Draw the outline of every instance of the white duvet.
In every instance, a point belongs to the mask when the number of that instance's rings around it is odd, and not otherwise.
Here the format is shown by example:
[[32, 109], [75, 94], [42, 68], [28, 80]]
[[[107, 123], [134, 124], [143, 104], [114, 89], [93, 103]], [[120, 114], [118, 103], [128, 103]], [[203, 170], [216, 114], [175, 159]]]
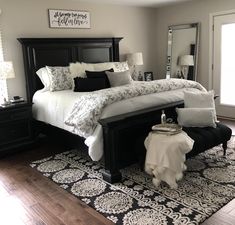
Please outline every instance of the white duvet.
[[[73, 92], [72, 90], [68, 90], [53, 92], [48, 92], [50, 91], [43, 92], [39, 90], [34, 94], [33, 99], [33, 115], [36, 120], [42, 121], [65, 130], [72, 132], [74, 127], [67, 126], [64, 122], [71, 112], [72, 108], [79, 97], [87, 93], [85, 92]], [[185, 88], [181, 89], [157, 93], [135, 97], [117, 102], [115, 102], [105, 107], [101, 115], [101, 118], [104, 118], [138, 110], [154, 106], [158, 106], [164, 104], [171, 103], [177, 101], [183, 100], [183, 90], [190, 90], [196, 92], [200, 90], [193, 88]], [[96, 161], [100, 160], [103, 154], [103, 138], [102, 127], [98, 124], [92, 134], [84, 140], [89, 149], [89, 154], [92, 160]]]

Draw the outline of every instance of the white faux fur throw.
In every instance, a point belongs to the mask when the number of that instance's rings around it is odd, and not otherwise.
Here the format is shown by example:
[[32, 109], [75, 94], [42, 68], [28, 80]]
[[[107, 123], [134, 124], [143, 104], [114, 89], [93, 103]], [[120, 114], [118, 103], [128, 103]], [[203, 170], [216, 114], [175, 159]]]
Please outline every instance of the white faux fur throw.
[[182, 131], [183, 132], [173, 135], [169, 135], [161, 134], [150, 132], [148, 136], [145, 140], [145, 146], [147, 150], [145, 162], [145, 170], [148, 174], [153, 175], [153, 185], [158, 186], [161, 181], [165, 181], [171, 188], [177, 188], [178, 186], [176, 182], [177, 181], [183, 178], [183, 171], [186, 170], [186, 165], [184, 164], [185, 160], [185, 154], [192, 150], [194, 142], [186, 133]]

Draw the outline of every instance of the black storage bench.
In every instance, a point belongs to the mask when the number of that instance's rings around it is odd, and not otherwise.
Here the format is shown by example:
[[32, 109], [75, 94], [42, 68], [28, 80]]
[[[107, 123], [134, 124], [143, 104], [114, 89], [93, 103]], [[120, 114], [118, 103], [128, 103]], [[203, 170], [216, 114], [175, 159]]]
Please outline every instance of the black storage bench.
[[224, 151], [224, 156], [226, 153], [227, 145], [227, 141], [229, 141], [231, 137], [232, 133], [231, 129], [225, 125], [221, 123], [217, 123], [217, 127], [216, 128], [210, 127], [205, 127], [201, 128], [197, 127], [183, 127], [183, 129], [194, 141], [193, 149], [187, 154], [187, 158], [196, 155], [220, 144], [222, 144]]
[[[217, 123], [217, 127], [216, 128], [210, 127], [205, 127], [201, 128], [197, 127], [183, 127], [183, 131], [184, 131], [194, 140], [194, 144], [192, 150], [188, 153], [186, 155], [187, 158], [189, 158], [205, 151], [218, 145], [222, 144], [224, 151], [224, 156], [226, 153], [227, 145], [227, 141], [229, 141], [231, 137], [232, 133], [231, 129], [225, 125], [221, 123]], [[137, 140], [135, 145], [136, 151], [137, 156], [138, 154], [139, 163], [142, 169], [144, 169], [146, 150], [144, 146], [144, 141], [146, 137], [147, 136], [143, 136]]]

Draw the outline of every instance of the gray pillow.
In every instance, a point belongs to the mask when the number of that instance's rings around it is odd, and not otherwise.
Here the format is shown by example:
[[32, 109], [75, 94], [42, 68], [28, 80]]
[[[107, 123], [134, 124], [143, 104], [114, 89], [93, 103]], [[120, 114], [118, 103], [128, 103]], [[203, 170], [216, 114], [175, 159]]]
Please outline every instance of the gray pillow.
[[179, 125], [186, 127], [213, 127], [215, 128], [216, 126], [214, 114], [214, 109], [212, 108], [176, 108], [177, 116], [178, 114], [177, 120]]
[[110, 72], [106, 71], [105, 73], [107, 74], [110, 84], [111, 87], [113, 87], [129, 84], [132, 82], [131, 76], [129, 70], [122, 72]]

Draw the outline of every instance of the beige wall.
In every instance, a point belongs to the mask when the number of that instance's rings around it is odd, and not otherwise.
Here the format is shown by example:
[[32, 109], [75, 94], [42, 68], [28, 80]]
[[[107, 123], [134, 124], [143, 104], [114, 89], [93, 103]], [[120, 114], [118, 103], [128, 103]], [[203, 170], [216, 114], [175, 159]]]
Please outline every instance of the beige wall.
[[[167, 38], [167, 30], [169, 25], [197, 22], [201, 22], [201, 30], [199, 56], [198, 81], [208, 88], [209, 84], [209, 16], [210, 13], [235, 9], [235, 0], [199, 0], [172, 6], [155, 9], [122, 6], [102, 4], [80, 3], [74, 0], [22, 0], [18, 1], [14, 0], [0, 0], [0, 7], [2, 11], [2, 15], [0, 15], [5, 60], [11, 60], [13, 61], [16, 74], [16, 78], [8, 80], [9, 96], [20, 95], [25, 96], [25, 82], [21, 47], [16, 38], [23, 37], [110, 37], [115, 36], [124, 38], [120, 43], [121, 60], [125, 59], [124, 54], [139, 51], [143, 52], [144, 58], [144, 66], [137, 67], [143, 71], [153, 71], [156, 78], [165, 78]], [[50, 29], [48, 25], [48, 8], [86, 10], [90, 12], [91, 16], [91, 29]]]
[[[120, 48], [121, 60], [125, 59], [124, 54], [139, 51], [143, 52], [144, 62], [144, 66], [137, 67], [143, 71], [154, 71], [155, 67], [155, 61], [156, 49], [151, 46], [155, 43], [156, 37], [154, 37], [155, 32], [152, 32], [155, 22], [155, 10], [146, 8], [131, 7], [112, 5], [81, 3], [74, 0], [0, 0], [0, 7], [2, 11], [0, 18], [2, 30], [2, 34], [5, 60], [12, 60], [15, 68], [16, 78], [8, 80], [8, 87], [10, 97], [14, 95], [20, 95], [25, 97], [25, 82], [22, 55], [21, 47], [19, 43], [16, 39], [20, 37], [125, 37], [120, 43]], [[61, 9], [67, 9], [86, 10], [90, 12], [91, 18], [91, 29], [50, 29], [48, 25], [48, 8]]]
[[158, 78], [164, 78], [165, 76], [166, 59], [167, 39], [167, 30], [169, 25], [174, 25], [188, 23], [197, 22], [201, 22], [200, 46], [199, 50], [198, 73], [198, 81], [201, 82], [207, 89], [209, 86], [209, 36], [209, 17], [210, 13], [212, 13], [234, 9], [235, 10], [235, 0], [197, 0], [195, 1], [182, 4], [174, 6], [161, 8], [156, 10], [156, 37], [157, 35], [156, 43], [157, 53], [156, 57], [157, 69]]

